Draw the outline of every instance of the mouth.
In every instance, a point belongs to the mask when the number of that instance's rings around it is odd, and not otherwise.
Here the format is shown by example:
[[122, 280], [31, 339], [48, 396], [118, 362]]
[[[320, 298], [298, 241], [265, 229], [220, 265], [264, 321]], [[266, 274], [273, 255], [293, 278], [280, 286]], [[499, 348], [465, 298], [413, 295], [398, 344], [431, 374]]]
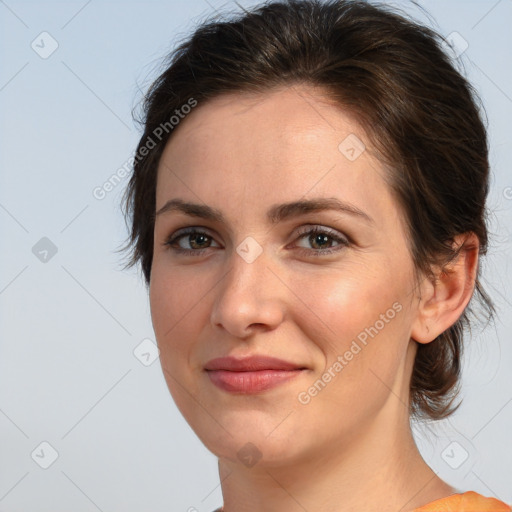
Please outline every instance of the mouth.
[[248, 394], [261, 392], [269, 390], [294, 378], [306, 371], [304, 366], [272, 357], [262, 356], [253, 356], [245, 358], [224, 357], [211, 360], [204, 367], [212, 383], [224, 391], [235, 393]]

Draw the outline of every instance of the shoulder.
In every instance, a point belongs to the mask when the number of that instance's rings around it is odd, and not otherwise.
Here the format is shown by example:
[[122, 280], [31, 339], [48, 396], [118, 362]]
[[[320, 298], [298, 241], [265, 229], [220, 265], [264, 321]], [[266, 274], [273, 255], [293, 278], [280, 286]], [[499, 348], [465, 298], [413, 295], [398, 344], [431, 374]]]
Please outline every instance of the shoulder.
[[435, 501], [414, 510], [414, 512], [512, 512], [511, 506], [495, 498], [490, 497], [486, 497], [474, 491], [468, 491], [466, 492], [452, 495]]

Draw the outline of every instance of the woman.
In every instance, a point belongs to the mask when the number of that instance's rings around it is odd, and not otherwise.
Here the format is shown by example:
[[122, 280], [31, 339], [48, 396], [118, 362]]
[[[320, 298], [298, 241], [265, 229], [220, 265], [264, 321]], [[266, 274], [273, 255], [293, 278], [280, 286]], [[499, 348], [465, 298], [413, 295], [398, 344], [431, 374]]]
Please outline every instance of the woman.
[[138, 147], [125, 205], [131, 221], [132, 264], [140, 262], [149, 288], [152, 319], [166, 381], [177, 406], [206, 447], [218, 457], [225, 512], [286, 511], [511, 511], [505, 502], [470, 491], [461, 492], [439, 478], [423, 460], [411, 434], [410, 418], [441, 419], [455, 411], [464, 325], [469, 322], [471, 296], [492, 314], [492, 304], [479, 282], [479, 258], [487, 249], [485, 202], [488, 189], [487, 139], [472, 89], [443, 53], [440, 36], [383, 7], [360, 2], [306, 0], [270, 3], [235, 19], [205, 23], [171, 56], [168, 66], [151, 88], [145, 102], [145, 130]]

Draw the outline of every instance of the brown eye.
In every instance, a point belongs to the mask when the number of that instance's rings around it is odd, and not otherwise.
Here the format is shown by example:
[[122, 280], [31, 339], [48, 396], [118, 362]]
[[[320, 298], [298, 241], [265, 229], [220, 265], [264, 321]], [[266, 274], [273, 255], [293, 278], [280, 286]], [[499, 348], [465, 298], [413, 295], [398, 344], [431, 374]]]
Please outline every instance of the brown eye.
[[202, 254], [207, 248], [214, 247], [211, 243], [215, 243], [213, 238], [205, 232], [195, 229], [189, 229], [186, 231], [179, 231], [173, 234], [165, 241], [164, 245], [168, 246], [172, 250], [180, 253], [195, 254]]
[[191, 234], [182, 236], [181, 239], [188, 235], [188, 242], [193, 249], [199, 249], [207, 247], [209, 245], [208, 242], [209, 238], [207, 235], [200, 233], [196, 233], [198, 234]]
[[304, 231], [299, 235], [299, 240], [304, 239], [311, 248], [309, 250], [303, 247], [299, 246], [304, 253], [305, 254], [321, 255], [328, 254], [341, 250], [349, 245], [349, 241], [340, 235], [325, 228], [317, 227], [315, 226]]
[[313, 248], [316, 249], [321, 249], [328, 248], [325, 246], [330, 246], [330, 243], [332, 243], [332, 237], [326, 234], [321, 234], [316, 233], [309, 235], [309, 241]]

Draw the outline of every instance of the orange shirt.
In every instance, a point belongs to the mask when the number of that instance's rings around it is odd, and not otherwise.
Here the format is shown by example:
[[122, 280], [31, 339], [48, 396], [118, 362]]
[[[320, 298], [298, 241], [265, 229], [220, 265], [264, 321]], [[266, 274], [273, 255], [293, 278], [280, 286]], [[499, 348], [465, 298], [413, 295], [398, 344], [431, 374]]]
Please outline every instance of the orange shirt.
[[512, 512], [511, 506], [497, 499], [486, 497], [473, 491], [467, 491], [467, 492], [456, 494], [435, 501], [414, 510], [414, 512]]
[[[437, 500], [414, 510], [414, 512], [512, 512], [512, 507], [497, 499], [483, 496], [473, 491], [469, 491], [458, 494], [454, 494], [448, 497]], [[213, 512], [222, 512], [222, 508], [218, 508]]]

